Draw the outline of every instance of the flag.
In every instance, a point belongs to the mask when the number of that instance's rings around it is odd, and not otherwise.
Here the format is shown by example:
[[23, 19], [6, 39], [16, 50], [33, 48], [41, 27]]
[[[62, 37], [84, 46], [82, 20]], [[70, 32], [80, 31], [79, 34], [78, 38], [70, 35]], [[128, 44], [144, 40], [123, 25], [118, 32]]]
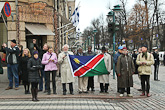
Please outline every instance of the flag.
[[77, 27], [79, 23], [79, 7], [77, 7], [74, 11], [71, 18], [72, 18], [72, 20], [73, 26]]
[[106, 68], [104, 61], [104, 55], [102, 54], [97, 54], [99, 55], [91, 56], [80, 56], [72, 55], [68, 55], [68, 58], [72, 73], [75, 78], [77, 76], [82, 77], [84, 76], [89, 77], [97, 75], [108, 74], [109, 74], [109, 73]]

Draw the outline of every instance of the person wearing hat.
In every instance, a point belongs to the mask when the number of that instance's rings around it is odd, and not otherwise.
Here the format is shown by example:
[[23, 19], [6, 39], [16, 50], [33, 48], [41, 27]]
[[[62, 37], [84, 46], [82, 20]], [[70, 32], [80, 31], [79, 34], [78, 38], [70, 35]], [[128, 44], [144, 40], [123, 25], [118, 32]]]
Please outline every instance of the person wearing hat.
[[156, 81], [160, 81], [158, 80], [158, 76], [159, 64], [159, 55], [157, 47], [154, 47], [153, 50], [153, 55], [155, 63], [154, 64], [154, 80]]
[[123, 52], [119, 57], [117, 63], [117, 71], [116, 71], [118, 78], [118, 87], [121, 89], [120, 96], [121, 97], [125, 96], [124, 95], [125, 89], [127, 89], [126, 92], [127, 90], [127, 95], [128, 97], [132, 97], [133, 96], [130, 92], [130, 87], [133, 87], [133, 75], [135, 71], [135, 69], [132, 57], [128, 55], [128, 52], [126, 47], [123, 47]]
[[136, 61], [137, 65], [139, 65], [138, 70], [141, 80], [142, 93], [141, 96], [144, 96], [145, 94], [145, 89], [147, 94], [147, 97], [150, 97], [149, 91], [150, 89], [150, 76], [152, 71], [151, 70], [151, 65], [155, 64], [154, 63], [154, 59], [152, 54], [148, 52], [147, 51], [147, 46], [145, 45], [143, 46], [142, 47], [142, 53], [141, 53], [137, 56], [137, 60]]
[[32, 58], [30, 58], [27, 64], [28, 72], [29, 70], [28, 76], [28, 80], [31, 84], [32, 101], [39, 101], [37, 97], [38, 91], [38, 84], [40, 80], [41, 74], [42, 65], [41, 63], [41, 59], [39, 58], [38, 51], [34, 51], [33, 54]]
[[[102, 74], [104, 75], [99, 75], [98, 77], [98, 81], [100, 84], [100, 93], [105, 93], [103, 92], [108, 93], [109, 79], [109, 74]], [[102, 47], [102, 54], [104, 54], [104, 59], [105, 65], [107, 69], [107, 70], [110, 74], [111, 70], [111, 55], [110, 55], [105, 51], [108, 50], [104, 47]]]
[[16, 40], [14, 39], [12, 40], [11, 40], [10, 44], [11, 48], [9, 48], [8, 49], [7, 44], [4, 43], [3, 45], [5, 52], [6, 50], [7, 58], [6, 56], [7, 60], [6, 59], [7, 63], [7, 68], [8, 72], [9, 86], [5, 89], [8, 90], [13, 88], [13, 78], [14, 76], [15, 84], [15, 90], [18, 90], [19, 88], [19, 83], [18, 68], [18, 61], [19, 53], [19, 49], [16, 43]]
[[[114, 55], [113, 61], [114, 61], [116, 67], [117, 63], [118, 57], [122, 54], [123, 46], [119, 46], [118, 48], [118, 52]], [[121, 93], [119, 92], [121, 92], [120, 87], [119, 89], [117, 84], [117, 92]], [[118, 79], [118, 78], [117, 77], [117, 79]]]

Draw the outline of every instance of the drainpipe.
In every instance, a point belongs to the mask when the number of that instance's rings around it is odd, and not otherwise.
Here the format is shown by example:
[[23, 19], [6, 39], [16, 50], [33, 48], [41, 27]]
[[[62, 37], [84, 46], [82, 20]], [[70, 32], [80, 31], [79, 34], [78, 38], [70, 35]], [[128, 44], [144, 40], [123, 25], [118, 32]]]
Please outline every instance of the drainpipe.
[[18, 44], [20, 44], [19, 33], [19, 21], [18, 8], [18, 0], [15, 0], [16, 6], [16, 28], [17, 34], [16, 34], [18, 42]]

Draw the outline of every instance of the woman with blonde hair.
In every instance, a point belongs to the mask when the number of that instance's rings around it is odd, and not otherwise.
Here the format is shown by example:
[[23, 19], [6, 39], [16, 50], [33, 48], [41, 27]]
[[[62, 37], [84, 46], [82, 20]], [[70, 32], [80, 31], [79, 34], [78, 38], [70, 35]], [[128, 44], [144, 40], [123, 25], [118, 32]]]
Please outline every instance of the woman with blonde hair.
[[31, 57], [31, 56], [30, 52], [28, 48], [25, 48], [23, 51], [23, 53], [20, 59], [20, 66], [19, 64], [20, 71], [22, 75], [22, 78], [25, 91], [25, 94], [30, 94], [29, 89], [30, 82], [29, 84], [28, 79], [28, 72], [27, 65], [28, 61]]

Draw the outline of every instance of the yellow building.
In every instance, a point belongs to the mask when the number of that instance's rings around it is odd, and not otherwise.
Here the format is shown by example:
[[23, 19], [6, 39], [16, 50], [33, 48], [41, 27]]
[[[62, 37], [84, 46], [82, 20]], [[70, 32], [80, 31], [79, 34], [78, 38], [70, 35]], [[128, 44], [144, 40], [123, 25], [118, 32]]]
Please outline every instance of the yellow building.
[[[37, 39], [37, 42], [38, 46], [42, 48], [43, 44], [47, 43], [56, 49], [56, 52], [61, 49], [62, 45], [68, 41], [66, 36], [65, 38], [65, 33], [67, 29], [65, 28], [57, 29], [60, 27], [62, 27], [67, 24], [70, 23], [69, 19], [74, 10], [75, 6], [75, 0], [0, 0], [0, 5], [5, 4], [3, 3], [7, 1], [10, 3], [12, 12], [10, 17], [5, 17], [3, 10], [3, 9], [0, 10], [2, 14], [0, 18], [0, 44], [1, 46], [3, 42], [7, 42], [9, 46], [11, 39], [16, 39], [18, 44], [20, 44], [24, 46], [24, 48], [27, 47], [30, 49], [33, 47], [32, 39]], [[73, 26], [69, 24], [67, 28], [73, 28]], [[70, 31], [75, 31], [74, 29]]]

